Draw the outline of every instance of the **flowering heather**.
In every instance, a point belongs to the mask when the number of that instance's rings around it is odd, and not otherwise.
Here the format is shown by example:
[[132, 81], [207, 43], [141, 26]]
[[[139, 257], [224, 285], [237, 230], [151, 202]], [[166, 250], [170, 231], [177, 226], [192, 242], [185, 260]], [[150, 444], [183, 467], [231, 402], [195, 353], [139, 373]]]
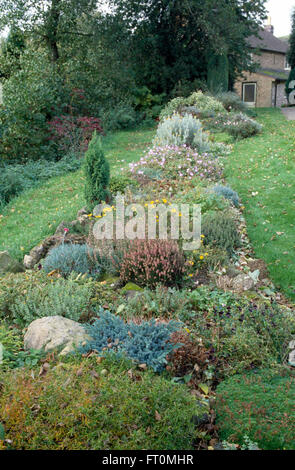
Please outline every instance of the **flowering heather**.
[[169, 287], [181, 284], [182, 279], [185, 272], [185, 259], [183, 254], [180, 250], [178, 245], [175, 241], [163, 240], [140, 240], [136, 239], [130, 244], [128, 249], [124, 253], [120, 271], [120, 276], [123, 282], [133, 281], [139, 285], [155, 288], [159, 283]]
[[202, 179], [206, 178], [214, 180], [220, 178], [222, 175], [222, 169], [216, 160], [212, 155], [205, 153], [201, 155], [192, 149], [186, 146], [171, 146], [157, 146], [152, 148], [136, 163], [129, 164], [131, 173], [137, 175], [144, 175], [146, 169], [161, 170], [163, 178], [171, 179], [172, 178], [186, 178], [191, 179], [194, 177], [198, 177]]

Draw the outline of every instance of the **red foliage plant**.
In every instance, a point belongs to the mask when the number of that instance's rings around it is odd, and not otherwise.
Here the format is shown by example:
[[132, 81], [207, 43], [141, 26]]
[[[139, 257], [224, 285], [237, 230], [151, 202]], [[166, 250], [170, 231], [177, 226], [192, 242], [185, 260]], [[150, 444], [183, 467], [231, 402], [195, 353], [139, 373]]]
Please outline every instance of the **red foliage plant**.
[[168, 240], [136, 240], [130, 243], [128, 248], [124, 252], [120, 272], [120, 277], [123, 282], [127, 282], [132, 281], [141, 286], [146, 286], [154, 289], [159, 283], [168, 287], [173, 286], [180, 285], [185, 271], [185, 258], [178, 245], [177, 242]]
[[83, 116], [62, 115], [54, 118], [49, 124], [51, 135], [51, 140], [56, 141], [65, 152], [73, 148], [80, 152], [86, 152], [94, 131], [103, 135], [103, 131], [100, 119], [93, 117]]

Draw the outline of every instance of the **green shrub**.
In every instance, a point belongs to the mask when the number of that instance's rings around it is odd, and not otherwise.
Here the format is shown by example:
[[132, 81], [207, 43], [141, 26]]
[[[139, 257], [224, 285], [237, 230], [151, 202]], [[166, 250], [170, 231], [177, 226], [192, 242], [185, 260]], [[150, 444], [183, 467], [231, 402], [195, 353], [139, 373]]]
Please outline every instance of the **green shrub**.
[[213, 116], [217, 113], [225, 113], [222, 103], [213, 97], [207, 94], [202, 93], [202, 91], [198, 91], [193, 93], [187, 98], [176, 98], [170, 101], [162, 111], [160, 115], [160, 119], [163, 120], [168, 117], [172, 116], [175, 113], [179, 113], [184, 107], [191, 106], [196, 108], [199, 112], [202, 118]]
[[73, 154], [69, 154], [57, 162], [49, 162], [45, 160], [41, 160], [34, 162], [30, 162], [23, 165], [19, 164], [13, 165], [11, 164], [0, 167], [0, 207], [5, 205], [14, 197], [19, 195], [23, 191], [42, 183], [50, 178], [73, 172], [79, 169], [81, 165], [81, 161]]
[[158, 127], [156, 137], [154, 142], [156, 145], [163, 146], [171, 145], [176, 146], [181, 146], [185, 145], [195, 149], [201, 153], [204, 152], [209, 151], [210, 147], [208, 140], [208, 136], [203, 132], [202, 125], [200, 121], [191, 115], [186, 114], [183, 117], [175, 113], [174, 115], [161, 122]]
[[236, 93], [232, 92], [222, 92], [224, 93], [220, 93], [215, 97], [222, 103], [224, 107], [228, 112], [233, 111], [239, 112], [243, 112], [243, 113], [247, 111], [247, 106], [240, 98]]
[[12, 374], [7, 373], [3, 378], [3, 388], [0, 399], [0, 413], [5, 430], [5, 438], [11, 440], [13, 449], [34, 450], [139, 450], [143, 449], [160, 450], [188, 450], [193, 448], [194, 429], [193, 416], [200, 416], [206, 411], [189, 392], [186, 386], [172, 383], [148, 370], [144, 371], [136, 370], [129, 361], [117, 361], [107, 356], [100, 365], [93, 357], [77, 362], [58, 363], [55, 368], [50, 368], [45, 376], [38, 378], [38, 369], [33, 379], [30, 371], [20, 369]]
[[294, 314], [282, 308], [276, 304], [255, 304], [243, 298], [239, 299], [231, 294], [220, 294], [220, 298], [215, 300], [215, 305], [210, 304], [212, 293], [208, 295], [206, 300], [200, 293], [199, 289], [190, 295], [193, 307], [198, 309], [191, 317], [191, 321], [195, 329], [203, 339], [207, 347], [212, 349], [213, 355], [218, 362], [218, 376], [230, 375], [257, 367], [271, 367], [277, 364], [282, 364], [285, 360], [289, 342], [295, 338], [295, 321]]
[[112, 176], [110, 180], [109, 188], [112, 194], [115, 195], [118, 193], [124, 194], [126, 189], [130, 186], [134, 187], [135, 185], [136, 187], [136, 182], [127, 176], [125, 175], [120, 175], [116, 176]]
[[220, 113], [216, 118], [211, 121], [210, 126], [212, 128], [217, 129], [228, 132], [233, 138], [237, 139], [241, 139], [250, 137], [255, 135], [261, 132], [263, 127], [258, 122], [246, 115], [242, 113], [230, 113], [226, 115]]
[[85, 174], [86, 178], [85, 189], [85, 198], [88, 205], [91, 209], [97, 204], [108, 201], [109, 195], [108, 189], [110, 176], [109, 164], [105, 158], [100, 138], [95, 132], [85, 155]]
[[53, 271], [57, 271], [65, 277], [69, 276], [73, 272], [80, 274], [86, 274], [97, 277], [102, 274], [101, 260], [97, 253], [95, 253], [93, 249], [87, 245], [71, 244], [62, 244], [51, 249], [43, 262], [43, 268], [46, 273], [49, 273]]
[[23, 297], [18, 297], [11, 307], [12, 318], [14, 323], [23, 327], [28, 325], [33, 321], [39, 318], [50, 316], [62, 316], [77, 321], [86, 314], [89, 307], [92, 290], [86, 285], [80, 285], [73, 279], [64, 280], [60, 279], [51, 284], [45, 290], [40, 285], [27, 291]]
[[241, 240], [237, 230], [235, 221], [226, 213], [211, 212], [206, 214], [202, 220], [202, 233], [204, 236], [204, 245], [209, 245], [213, 247], [218, 247], [227, 251], [228, 255], [232, 256], [235, 250], [241, 246]]
[[257, 443], [260, 449], [267, 450], [295, 450], [295, 411], [294, 406], [295, 384], [295, 373], [287, 370], [266, 370], [235, 376], [223, 382], [218, 386], [216, 407], [217, 413], [217, 423], [219, 430], [219, 437], [224, 440], [242, 444], [245, 435]]
[[126, 302], [125, 298], [119, 299], [114, 310], [120, 309], [121, 314], [127, 319], [134, 318], [151, 318], [180, 319], [191, 311], [191, 306], [188, 298], [189, 294], [187, 291], [179, 290], [172, 288], [167, 288], [160, 285], [154, 290], [145, 289], [138, 294], [131, 298]]

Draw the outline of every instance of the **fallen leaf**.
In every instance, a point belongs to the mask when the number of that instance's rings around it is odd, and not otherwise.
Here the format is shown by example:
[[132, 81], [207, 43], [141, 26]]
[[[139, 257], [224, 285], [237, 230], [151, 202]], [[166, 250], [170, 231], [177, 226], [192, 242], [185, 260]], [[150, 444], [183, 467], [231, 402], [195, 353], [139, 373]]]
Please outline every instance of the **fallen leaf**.
[[157, 410], [155, 412], [155, 417], [156, 421], [160, 421], [162, 419], [160, 414], [159, 414]]

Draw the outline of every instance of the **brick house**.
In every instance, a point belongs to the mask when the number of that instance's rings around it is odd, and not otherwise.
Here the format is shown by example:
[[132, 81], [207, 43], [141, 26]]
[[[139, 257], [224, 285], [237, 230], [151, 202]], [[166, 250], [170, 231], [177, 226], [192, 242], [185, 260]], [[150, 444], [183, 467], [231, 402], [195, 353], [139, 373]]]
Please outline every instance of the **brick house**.
[[261, 55], [257, 55], [253, 51], [252, 58], [254, 62], [259, 64], [256, 73], [244, 72], [242, 77], [239, 78], [235, 84], [234, 89], [241, 99], [250, 106], [259, 107], [278, 107], [288, 103], [285, 94], [285, 84], [288, 78], [290, 69], [288, 64], [286, 55], [288, 48], [288, 44], [274, 36], [274, 29], [269, 20], [268, 25], [260, 31], [259, 38], [255, 37], [250, 37], [249, 42], [253, 50], [260, 49]]

